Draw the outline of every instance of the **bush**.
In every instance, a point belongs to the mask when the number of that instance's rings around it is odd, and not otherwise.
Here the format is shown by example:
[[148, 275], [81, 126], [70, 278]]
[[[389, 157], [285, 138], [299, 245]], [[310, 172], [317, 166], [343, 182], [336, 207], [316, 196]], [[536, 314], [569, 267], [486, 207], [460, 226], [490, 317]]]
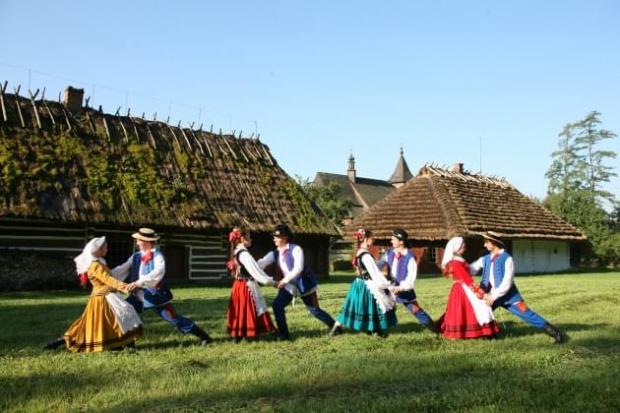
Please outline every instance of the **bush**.
[[55, 289], [78, 288], [79, 282], [75, 270], [75, 266], [71, 257], [49, 254], [45, 254], [33, 252], [3, 252], [0, 256], [0, 291], [14, 291], [48, 289]]

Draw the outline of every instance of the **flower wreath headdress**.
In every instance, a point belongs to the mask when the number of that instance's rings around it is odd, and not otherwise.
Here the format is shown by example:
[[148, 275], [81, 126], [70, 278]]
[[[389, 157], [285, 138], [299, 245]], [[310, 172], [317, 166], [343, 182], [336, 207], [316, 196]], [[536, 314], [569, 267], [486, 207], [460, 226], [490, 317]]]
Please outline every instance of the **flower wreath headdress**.
[[355, 239], [359, 242], [361, 242], [364, 238], [366, 234], [366, 232], [364, 228], [359, 228], [354, 234]]

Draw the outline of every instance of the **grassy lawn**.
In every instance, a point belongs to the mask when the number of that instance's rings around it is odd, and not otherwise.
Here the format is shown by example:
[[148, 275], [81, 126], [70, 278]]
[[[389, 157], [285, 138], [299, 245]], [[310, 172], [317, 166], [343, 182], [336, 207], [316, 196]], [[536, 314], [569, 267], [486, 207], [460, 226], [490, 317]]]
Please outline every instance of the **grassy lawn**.
[[[197, 347], [195, 337], [181, 335], [150, 312], [144, 316], [146, 334], [138, 344], [138, 350], [92, 354], [70, 354], [65, 351], [42, 351], [43, 344], [63, 332], [83, 311], [88, 292], [78, 291], [0, 293], [0, 308], [3, 318], [0, 339], [0, 411], [86, 411], [107, 412], [130, 411], [210, 411], [319, 412], [323, 411], [398, 412], [423, 411], [522, 412], [605, 412], [620, 411], [620, 272], [517, 276], [517, 284], [532, 309], [566, 332], [572, 339], [564, 346], [553, 345], [550, 337], [528, 326], [501, 308], [495, 312], [502, 331], [499, 340], [450, 341], [424, 330], [411, 315], [399, 308], [399, 324], [386, 339], [352, 332], [330, 339], [323, 325], [309, 315], [300, 301], [286, 312], [294, 341], [285, 344], [270, 338], [234, 345], [224, 331], [229, 288], [184, 286], [173, 288], [178, 311], [193, 319], [216, 339], [209, 347]], [[451, 282], [438, 277], [419, 279], [416, 285], [421, 306], [435, 319], [443, 313]], [[345, 297], [352, 276], [339, 275], [320, 285], [321, 306], [335, 317]], [[275, 295], [275, 288], [264, 288], [269, 303]]]

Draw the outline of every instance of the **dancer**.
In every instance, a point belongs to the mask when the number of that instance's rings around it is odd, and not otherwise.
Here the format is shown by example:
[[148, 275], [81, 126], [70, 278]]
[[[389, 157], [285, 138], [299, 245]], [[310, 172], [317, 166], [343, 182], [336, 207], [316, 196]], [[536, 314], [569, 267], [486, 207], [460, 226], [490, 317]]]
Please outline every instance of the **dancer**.
[[163, 255], [156, 245], [159, 237], [154, 230], [147, 228], [142, 228], [131, 236], [136, 240], [139, 250], [135, 253], [124, 263], [114, 268], [112, 272], [117, 279], [125, 279], [131, 271], [131, 282], [127, 287], [132, 293], [126, 300], [135, 307], [137, 313], [142, 313], [143, 309], [151, 309], [167, 322], [184, 334], [192, 334], [198, 337], [202, 346], [208, 345], [212, 341], [211, 337], [190, 319], [179, 315], [172, 304], [173, 295], [164, 279], [165, 271], [165, 260]]
[[[319, 307], [317, 292], [318, 284], [316, 277], [305, 263], [304, 253], [301, 247], [292, 243], [293, 233], [287, 225], [280, 224], [276, 226], [272, 235], [276, 248], [259, 260], [258, 264], [260, 268], [264, 269], [271, 265], [276, 265], [276, 279], [279, 291], [272, 305], [274, 314], [278, 328], [277, 340], [290, 340], [290, 336], [286, 318], [285, 309], [291, 302], [296, 295], [300, 295], [308, 311], [316, 318], [328, 326], [331, 330], [334, 326], [335, 322], [329, 314]], [[335, 333], [339, 333], [343, 330], [338, 327]]]
[[233, 338], [233, 343], [239, 343], [243, 337], [253, 337], [274, 331], [275, 327], [272, 322], [265, 299], [259, 287], [258, 283], [276, 286], [276, 282], [262, 271], [250, 253], [247, 248], [251, 246], [251, 237], [250, 232], [242, 228], [235, 227], [229, 234], [230, 252], [230, 259], [228, 263], [228, 267], [234, 279], [227, 314], [227, 331]]
[[419, 306], [414, 286], [417, 276], [417, 264], [414, 256], [408, 248], [408, 233], [403, 229], [399, 228], [394, 230], [391, 238], [392, 248], [388, 250], [377, 264], [380, 269], [385, 265], [389, 266], [390, 275], [395, 284], [392, 288], [392, 292], [395, 294], [397, 303], [402, 303], [413, 315], [419, 322], [437, 334], [438, 331], [435, 324], [429, 315]]
[[397, 321], [394, 309], [395, 305], [394, 297], [390, 290], [391, 284], [381, 272], [377, 266], [369, 249], [373, 244], [374, 239], [371, 231], [361, 228], [354, 234], [357, 242], [357, 249], [354, 260], [356, 270], [358, 275], [351, 285], [346, 298], [331, 334], [335, 333], [340, 325], [359, 331], [366, 331], [383, 337], [387, 336], [387, 328], [397, 325]]
[[108, 250], [105, 237], [94, 238], [88, 242], [79, 256], [74, 259], [81, 283], [84, 287], [88, 281], [92, 284], [93, 289], [82, 316], [75, 321], [62, 336], [47, 344], [44, 349], [54, 349], [64, 344], [70, 352], [98, 352], [126, 347], [133, 347], [136, 340], [142, 335], [142, 326], [141, 319], [132, 306], [125, 301], [116, 290], [128, 292], [128, 285], [115, 279], [108, 268], [104, 258]]
[[567, 341], [566, 335], [528, 307], [521, 296], [514, 281], [514, 260], [505, 250], [505, 246], [498, 233], [490, 231], [483, 235], [485, 248], [490, 252], [470, 265], [470, 274], [475, 274], [482, 268], [482, 276], [480, 287], [487, 293], [484, 297], [488, 305], [494, 309], [501, 306], [534, 327], [541, 329], [548, 335], [554, 338], [556, 344], [561, 344]]
[[439, 329], [446, 338], [461, 339], [485, 337], [491, 338], [500, 331], [494, 318], [492, 310], [483, 298], [485, 294], [475, 283], [469, 272], [469, 267], [463, 257], [466, 247], [464, 239], [460, 237], [454, 237], [447, 243], [441, 265], [445, 275], [453, 277], [453, 283], [448, 299], [445, 313], [439, 319], [437, 323]]

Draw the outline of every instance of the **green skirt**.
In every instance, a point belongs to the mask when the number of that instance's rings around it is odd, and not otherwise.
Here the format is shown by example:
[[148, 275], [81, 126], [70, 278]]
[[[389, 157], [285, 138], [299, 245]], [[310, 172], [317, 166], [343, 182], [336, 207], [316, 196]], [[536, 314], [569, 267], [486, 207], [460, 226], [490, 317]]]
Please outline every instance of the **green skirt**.
[[357, 278], [351, 285], [344, 303], [337, 319], [340, 324], [346, 327], [359, 331], [376, 331], [387, 330], [388, 328], [397, 324], [396, 315], [394, 309], [385, 314], [377, 304], [373, 295], [361, 278]]

